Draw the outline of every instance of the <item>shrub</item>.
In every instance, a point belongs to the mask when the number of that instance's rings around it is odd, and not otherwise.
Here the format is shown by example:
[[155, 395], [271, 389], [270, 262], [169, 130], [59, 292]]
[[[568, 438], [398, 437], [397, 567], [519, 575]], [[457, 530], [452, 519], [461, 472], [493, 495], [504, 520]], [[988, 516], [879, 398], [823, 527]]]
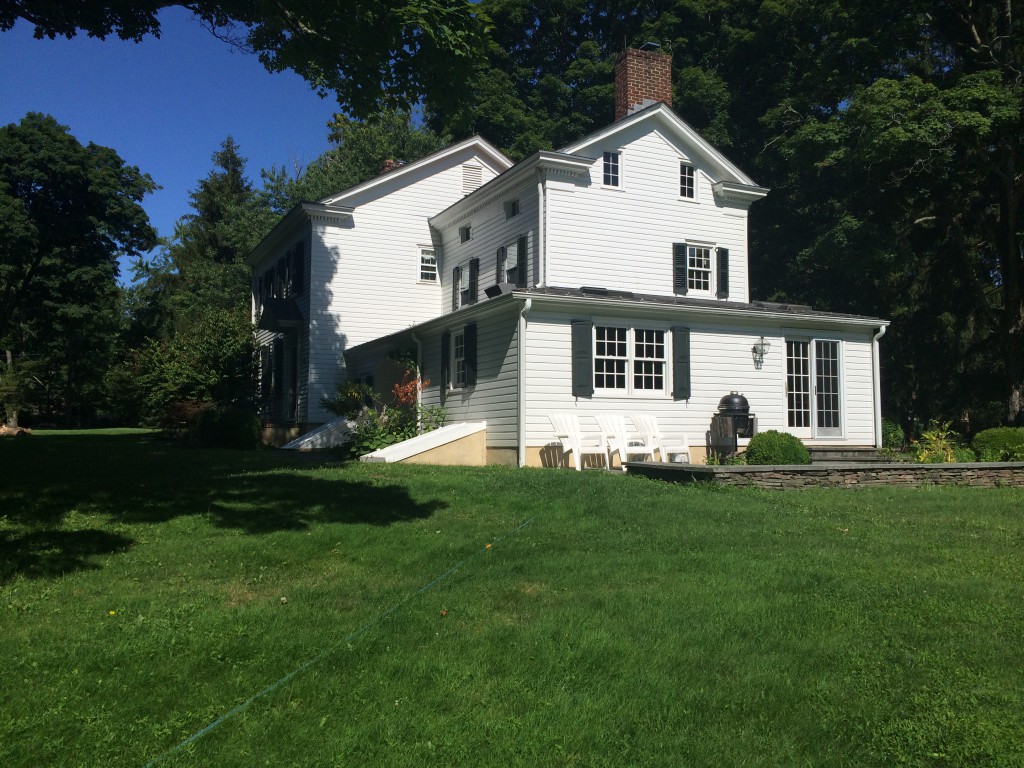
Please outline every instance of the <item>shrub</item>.
[[902, 451], [905, 446], [906, 441], [904, 431], [902, 427], [898, 422], [888, 419], [882, 419], [882, 436], [883, 448], [890, 449], [896, 451]]
[[261, 427], [259, 417], [253, 412], [232, 406], [204, 410], [199, 417], [197, 427], [199, 439], [204, 443], [220, 447], [235, 448], [253, 448], [261, 443]]
[[790, 434], [773, 430], [769, 430], [757, 434], [751, 439], [746, 452], [746, 463], [754, 465], [797, 464], [810, 464], [811, 460], [807, 449], [798, 438]]
[[974, 457], [968, 458], [959, 434], [951, 429], [951, 422], [943, 423], [932, 421], [913, 446], [914, 459], [919, 463], [946, 463], [964, 461], [973, 461]]
[[1024, 461], [1024, 428], [1004, 427], [999, 427], [979, 432], [975, 437], [971, 446], [981, 461]]

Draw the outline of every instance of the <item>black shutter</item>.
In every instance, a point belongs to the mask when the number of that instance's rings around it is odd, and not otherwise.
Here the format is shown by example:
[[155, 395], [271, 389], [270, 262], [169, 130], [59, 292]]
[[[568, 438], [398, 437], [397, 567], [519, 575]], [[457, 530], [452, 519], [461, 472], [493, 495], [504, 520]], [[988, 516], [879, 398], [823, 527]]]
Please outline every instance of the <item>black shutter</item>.
[[284, 346], [283, 339], [278, 338], [273, 341], [273, 361], [272, 365], [273, 397], [280, 397], [283, 391]]
[[445, 402], [451, 381], [451, 371], [450, 367], [451, 359], [451, 332], [445, 331], [441, 337], [441, 370], [440, 397], [442, 404]]
[[292, 279], [292, 291], [294, 295], [299, 295], [303, 293], [304, 289], [304, 262], [305, 246], [304, 241], [300, 241], [295, 247], [293, 254]]
[[571, 321], [572, 392], [575, 397], [590, 397], [594, 394], [593, 379], [593, 324], [589, 321]]
[[505, 271], [506, 251], [504, 247], [499, 247], [497, 250], [497, 256], [495, 278], [495, 283], [501, 283], [505, 281]]
[[683, 243], [675, 243], [673, 246], [673, 291], [677, 294], [686, 294], [688, 290], [688, 279], [687, 270], [688, 266], [687, 257], [687, 246]]
[[476, 304], [478, 293], [479, 269], [479, 258], [472, 258], [469, 263], [469, 293], [468, 304]]
[[716, 248], [717, 268], [717, 298], [728, 298], [729, 294], [729, 250], [726, 248]]
[[452, 273], [452, 311], [458, 310], [460, 305], [461, 277], [461, 267], [454, 267]]
[[672, 327], [673, 369], [673, 400], [688, 400], [691, 396], [690, 333], [690, 329], [685, 327]]
[[517, 250], [516, 288], [527, 288], [527, 262], [528, 240], [526, 236], [518, 237]]
[[466, 374], [466, 386], [471, 387], [475, 386], [477, 382], [477, 324], [467, 324], [464, 329], [464, 359]]

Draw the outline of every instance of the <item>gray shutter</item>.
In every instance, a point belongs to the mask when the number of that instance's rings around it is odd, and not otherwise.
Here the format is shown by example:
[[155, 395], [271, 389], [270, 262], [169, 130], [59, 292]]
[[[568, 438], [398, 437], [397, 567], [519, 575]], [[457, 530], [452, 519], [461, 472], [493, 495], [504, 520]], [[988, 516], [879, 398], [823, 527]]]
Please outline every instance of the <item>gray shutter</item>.
[[440, 397], [442, 404], [445, 402], [451, 381], [451, 372], [450, 368], [451, 360], [451, 332], [445, 331], [441, 337], [441, 368]]
[[590, 397], [594, 394], [593, 379], [593, 324], [589, 321], [571, 321], [572, 392], [575, 397]]
[[458, 310], [460, 305], [461, 267], [454, 267], [452, 273], [452, 311]]
[[474, 304], [477, 302], [478, 292], [479, 270], [479, 258], [472, 258], [469, 263], [469, 295], [468, 304]]
[[672, 327], [673, 369], [673, 400], [688, 400], [691, 396], [690, 333], [690, 329], [685, 327]]
[[527, 261], [528, 239], [526, 236], [522, 236], [518, 238], [517, 253], [516, 288], [527, 288]]
[[675, 243], [673, 246], [673, 292], [677, 294], [686, 294], [688, 290], [687, 268], [688, 268], [686, 243]]
[[716, 248], [717, 274], [717, 298], [728, 298], [729, 294], [729, 250], [726, 248]]
[[467, 324], [464, 329], [464, 357], [466, 372], [466, 386], [471, 387], [475, 386], [477, 382], [477, 324]]

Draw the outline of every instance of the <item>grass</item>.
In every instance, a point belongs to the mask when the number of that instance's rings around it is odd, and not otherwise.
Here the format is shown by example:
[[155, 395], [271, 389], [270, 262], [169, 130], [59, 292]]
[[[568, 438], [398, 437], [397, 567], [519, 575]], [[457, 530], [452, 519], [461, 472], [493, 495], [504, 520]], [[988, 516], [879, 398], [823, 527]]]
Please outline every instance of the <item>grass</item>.
[[[1019, 489], [928, 488], [781, 492], [684, 487], [599, 472], [349, 465], [273, 451], [239, 452], [179, 448], [139, 432], [44, 434], [0, 440], [0, 766], [47, 766], [393, 766], [1019, 766], [1024, 764], [1024, 493]], [[283, 682], [184, 747], [177, 745], [283, 678]]]

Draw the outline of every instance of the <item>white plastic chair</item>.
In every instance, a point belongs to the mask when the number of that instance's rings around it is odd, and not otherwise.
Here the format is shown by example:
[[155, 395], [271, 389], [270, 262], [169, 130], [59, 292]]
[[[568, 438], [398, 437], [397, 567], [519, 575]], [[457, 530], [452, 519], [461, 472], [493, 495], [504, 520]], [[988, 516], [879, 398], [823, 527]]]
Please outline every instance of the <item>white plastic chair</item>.
[[639, 455], [649, 457], [650, 461], [654, 461], [654, 446], [641, 435], [630, 435], [627, 431], [625, 418], [621, 415], [611, 414], [596, 414], [595, 418], [602, 433], [602, 439], [608, 454], [608, 466], [611, 466], [613, 453], [618, 453], [620, 461], [620, 466], [624, 467], [629, 455]]
[[632, 414], [631, 418], [636, 428], [647, 444], [659, 451], [661, 462], [668, 462], [673, 460], [673, 456], [677, 457], [675, 461], [684, 461], [688, 463], [692, 462], [688, 440], [685, 434], [676, 439], [668, 440], [661, 431], [655, 416], [648, 414]]
[[582, 456], [586, 454], [608, 457], [605, 445], [601, 435], [581, 433], [578, 415], [566, 413], [550, 413], [549, 417], [556, 437], [560, 442], [564, 455], [572, 454], [574, 466], [577, 471], [582, 471]]

